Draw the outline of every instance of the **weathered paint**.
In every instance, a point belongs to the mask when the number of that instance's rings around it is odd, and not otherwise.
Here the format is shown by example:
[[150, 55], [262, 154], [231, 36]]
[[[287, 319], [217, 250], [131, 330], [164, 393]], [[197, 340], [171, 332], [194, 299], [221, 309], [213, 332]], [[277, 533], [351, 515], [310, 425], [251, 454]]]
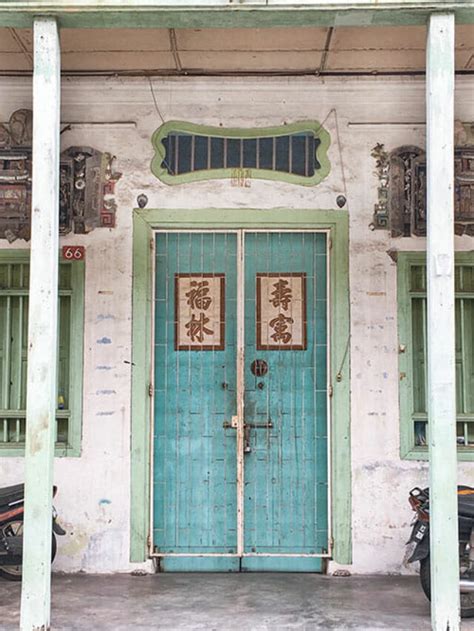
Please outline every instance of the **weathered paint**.
[[[61, 244], [86, 245], [83, 420], [81, 456], [55, 459], [55, 482], [60, 488], [54, 502], [69, 534], [59, 540], [59, 551], [53, 567], [57, 570], [97, 572], [128, 571], [138, 566], [130, 561], [130, 475], [130, 432], [131, 371], [137, 369], [134, 396], [139, 405], [133, 422], [140, 422], [149, 406], [148, 387], [150, 377], [145, 365], [132, 367], [131, 330], [132, 283], [146, 285], [147, 273], [132, 269], [132, 223], [137, 194], [144, 192], [149, 198], [148, 208], [161, 208], [164, 227], [173, 228], [186, 207], [189, 227], [232, 226], [232, 220], [261, 226], [271, 224], [325, 226], [314, 208], [334, 208], [337, 194], [347, 194], [349, 211], [336, 211], [350, 223], [350, 240], [341, 239], [343, 256], [350, 259], [350, 292], [337, 281], [333, 286], [340, 300], [333, 300], [334, 309], [344, 309], [344, 301], [349, 296], [351, 309], [351, 448], [344, 438], [344, 447], [352, 458], [352, 484], [345, 482], [335, 499], [344, 498], [340, 510], [352, 516], [352, 572], [404, 572], [402, 557], [412, 515], [407, 500], [407, 491], [416, 484], [427, 484], [427, 462], [401, 459], [398, 403], [399, 361], [397, 330], [397, 266], [387, 253], [391, 248], [420, 251], [427, 244], [423, 238], [391, 239], [387, 232], [368, 229], [378, 194], [370, 150], [379, 141], [391, 149], [404, 144], [424, 145], [425, 81], [411, 78], [320, 79], [310, 78], [153, 79], [158, 105], [165, 120], [187, 120], [209, 126], [275, 126], [296, 120], [324, 119], [334, 106], [338, 114], [340, 145], [333, 115], [324, 123], [333, 139], [329, 152], [332, 173], [316, 188], [297, 187], [283, 182], [251, 181], [251, 188], [232, 187], [228, 181], [203, 182], [167, 188], [148, 169], [153, 155], [151, 135], [161, 123], [153, 104], [147, 79], [65, 79], [62, 86], [63, 120], [90, 121], [95, 125], [83, 124], [61, 135], [62, 146], [91, 145], [113, 153], [124, 176], [117, 185], [118, 223], [114, 230], [96, 230], [90, 234], [61, 237]], [[6, 121], [12, 110], [31, 105], [31, 82], [27, 79], [1, 78], [0, 117]], [[456, 119], [474, 121], [474, 84], [472, 78], [462, 77], [456, 80]], [[133, 536], [133, 550], [146, 548], [146, 479], [140, 476], [132, 498], [134, 511], [145, 523]], [[23, 458], [0, 458], [0, 473], [6, 484], [23, 480]], [[138, 348], [149, 348], [146, 308], [135, 321]], [[136, 218], [136, 231], [143, 234], [133, 247], [148, 250], [147, 226], [141, 216], [153, 218], [154, 212], [146, 209]], [[347, 343], [346, 333], [335, 335], [340, 354], [333, 358], [334, 374], [340, 370]], [[459, 482], [474, 484], [472, 465], [468, 462], [459, 464]], [[133, 457], [142, 450], [145, 466], [148, 459], [146, 433], [133, 442]], [[455, 237], [456, 250], [473, 250], [472, 238]], [[28, 248], [24, 242], [0, 243], [3, 251]], [[348, 359], [342, 366], [343, 381], [333, 388], [348, 388]], [[98, 502], [103, 497], [111, 500], [105, 523]], [[97, 124], [102, 121], [124, 121], [137, 120], [136, 126]], [[346, 422], [335, 398], [334, 422]], [[118, 394], [105, 397], [96, 396], [97, 389], [113, 389]], [[352, 490], [352, 510], [346, 503], [345, 487]], [[112, 339], [112, 345], [95, 344], [103, 336]], [[98, 320], [99, 314], [114, 314], [115, 320]], [[153, 259], [136, 255], [140, 266]], [[344, 535], [335, 532], [336, 551]], [[345, 183], [342, 174], [340, 149], [344, 163]], [[332, 246], [338, 251], [337, 235]], [[201, 214], [200, 208], [213, 208]]]
[[[240, 209], [237, 216], [234, 210], [228, 208], [220, 210], [210, 209], [200, 211], [164, 210], [136, 211], [134, 226], [134, 276], [144, 278], [146, 283], [137, 283], [134, 287], [134, 306], [133, 362], [136, 368], [132, 374], [135, 385], [132, 406], [133, 423], [132, 436], [132, 509], [131, 514], [132, 542], [132, 560], [142, 561], [145, 554], [149, 523], [148, 500], [150, 493], [148, 455], [150, 451], [150, 414], [146, 399], [142, 396], [144, 385], [150, 382], [151, 360], [151, 344], [147, 342], [151, 335], [151, 297], [152, 268], [147, 246], [152, 240], [152, 229], [171, 229], [175, 228], [204, 229], [211, 225], [217, 229], [246, 228], [250, 229], [275, 228], [293, 228], [329, 230], [334, 254], [331, 263], [331, 326], [340, 334], [334, 337], [331, 347], [332, 384], [334, 389], [333, 400], [332, 487], [333, 530], [335, 557], [342, 563], [349, 563], [351, 559], [351, 514], [349, 417], [347, 413], [349, 408], [348, 331], [349, 312], [347, 299], [348, 287], [347, 213], [343, 211], [293, 210], [290, 215], [284, 209], [260, 211], [249, 209]], [[336, 365], [341, 373], [341, 378], [337, 380], [335, 370]]]
[[[412, 319], [410, 294], [410, 277], [411, 265], [426, 265], [426, 252], [415, 252], [409, 253], [399, 253], [397, 264], [397, 276], [399, 338], [400, 347], [399, 364], [400, 375], [407, 375], [400, 379], [400, 413], [402, 418], [407, 420], [401, 424], [400, 433], [400, 451], [401, 457], [416, 460], [428, 460], [428, 450], [421, 447], [414, 446], [413, 424], [410, 420], [413, 413], [413, 391], [415, 387], [414, 380], [410, 376], [411, 367], [415, 358], [413, 339], [411, 328]], [[471, 252], [455, 252], [455, 265], [468, 265], [472, 264], [473, 257]], [[458, 453], [458, 460], [472, 460], [472, 454], [461, 449]]]
[[34, 121], [33, 134], [32, 212], [29, 308], [25, 467], [25, 502], [21, 615], [21, 631], [49, 629], [50, 613], [52, 516], [52, 494], [55, 424], [57, 393], [57, 369], [56, 352], [58, 340], [58, 213], [53, 211], [59, 204], [60, 104], [60, 48], [58, 27], [54, 19], [38, 18], [34, 25], [34, 51], [33, 104]]
[[[203, 560], [205, 569], [238, 570], [242, 553], [241, 570], [321, 571], [321, 555], [328, 554], [328, 511], [327, 298], [326, 232], [229, 232], [157, 232], [156, 241], [154, 392], [153, 543], [159, 553], [177, 555], [162, 559], [162, 570], [198, 570], [202, 560], [191, 555], [217, 555]], [[225, 332], [222, 348], [191, 353], [176, 349], [174, 336], [176, 294], [175, 273], [223, 273]], [[256, 277], [261, 274], [304, 274], [305, 291], [285, 307], [296, 323], [299, 302], [305, 334], [295, 349], [258, 349], [257, 330]], [[268, 363], [268, 373], [258, 378], [251, 373], [251, 363], [259, 357]], [[237, 385], [237, 358], [242, 358], [243, 387]], [[240, 407], [243, 423], [230, 423]], [[236, 272], [243, 264], [242, 279], [238, 285]], [[243, 331], [241, 346], [237, 343], [239, 330]], [[237, 285], [244, 290], [237, 300]], [[244, 300], [245, 313], [239, 308]]]
[[[270, 554], [274, 557], [243, 557], [242, 568], [249, 571], [322, 571], [323, 559], [308, 555], [327, 554], [329, 548], [328, 475], [330, 438], [328, 434], [328, 347], [327, 343], [328, 283], [327, 233], [248, 233], [244, 239], [245, 339], [244, 420], [249, 423], [273, 422], [272, 430], [251, 429], [249, 435], [251, 452], [244, 456], [244, 553], [249, 554]], [[304, 303], [306, 332], [303, 350], [258, 350], [257, 335], [256, 275], [262, 273], [306, 273]], [[268, 362], [268, 374], [257, 379], [249, 369], [251, 362], [258, 358]], [[292, 314], [290, 303], [289, 308], [293, 320], [298, 318], [295, 307]], [[295, 554], [294, 558], [281, 556], [277, 554]]]
[[102, 0], [100, 10], [96, 3], [80, 0], [72, 0], [51, 2], [42, 0], [14, 2], [4, 0], [0, 5], [0, 20], [3, 26], [25, 28], [30, 27], [34, 16], [43, 11], [58, 18], [61, 28], [148, 28], [153, 27], [176, 28], [196, 28], [217, 27], [221, 28], [295, 26], [361, 26], [394, 24], [401, 25], [424, 24], [432, 11], [443, 9], [455, 12], [457, 21], [469, 23], [474, 22], [474, 8], [461, 0], [446, 1], [424, 0], [410, 1], [386, 0], [367, 0], [337, 1], [319, 3], [309, 0], [296, 3], [283, 0], [246, 2], [241, 0], [236, 5], [230, 0], [208, 0], [199, 3], [193, 0], [158, 5], [152, 0]]
[[431, 600], [432, 624], [434, 631], [457, 631], [459, 627], [459, 558], [457, 496], [456, 388], [454, 277], [454, 160], [454, 14], [437, 14], [430, 17], [427, 34], [427, 84], [426, 88], [427, 126], [427, 347], [429, 446], [430, 502]]

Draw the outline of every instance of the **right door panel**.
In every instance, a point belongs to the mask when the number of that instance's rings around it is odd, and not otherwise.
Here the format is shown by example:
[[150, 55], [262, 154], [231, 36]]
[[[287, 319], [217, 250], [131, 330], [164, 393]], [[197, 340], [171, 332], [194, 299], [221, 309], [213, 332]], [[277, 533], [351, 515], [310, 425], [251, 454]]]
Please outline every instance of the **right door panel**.
[[321, 571], [321, 559], [305, 555], [322, 554], [328, 550], [328, 431], [327, 398], [327, 239], [326, 233], [257, 232], [245, 234], [245, 404], [246, 442], [244, 484], [244, 553], [257, 555], [242, 558], [242, 570]]

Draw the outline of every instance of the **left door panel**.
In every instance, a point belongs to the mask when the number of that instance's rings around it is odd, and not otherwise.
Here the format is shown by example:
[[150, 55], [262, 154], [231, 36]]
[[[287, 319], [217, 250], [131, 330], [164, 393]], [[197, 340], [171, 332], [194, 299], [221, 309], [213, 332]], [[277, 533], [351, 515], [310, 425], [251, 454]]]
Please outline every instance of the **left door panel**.
[[229, 556], [192, 556], [237, 554], [236, 433], [223, 428], [236, 412], [236, 281], [237, 239], [234, 233], [162, 233], [156, 234], [156, 247], [154, 403], [153, 524], [153, 543], [156, 552], [181, 556], [167, 556], [162, 559], [162, 567], [168, 571], [239, 571], [239, 559]]

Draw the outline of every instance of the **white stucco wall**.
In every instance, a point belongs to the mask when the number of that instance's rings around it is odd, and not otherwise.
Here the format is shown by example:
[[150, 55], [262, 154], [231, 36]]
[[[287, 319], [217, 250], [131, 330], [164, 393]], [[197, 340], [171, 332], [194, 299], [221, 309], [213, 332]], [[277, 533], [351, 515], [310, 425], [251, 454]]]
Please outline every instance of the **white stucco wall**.
[[[325, 79], [313, 78], [198, 79], [188, 78], [152, 80], [160, 113], [156, 112], [148, 79], [64, 79], [62, 95], [62, 121], [74, 123], [62, 136], [62, 146], [88, 145], [117, 155], [116, 168], [124, 174], [117, 186], [118, 215], [116, 229], [98, 229], [89, 235], [71, 235], [60, 242], [86, 245], [86, 275], [82, 457], [55, 459], [55, 479], [60, 488], [56, 504], [69, 535], [61, 539], [56, 570], [97, 572], [126, 571], [132, 567], [129, 563], [131, 329], [132, 245], [132, 211], [139, 193], [144, 192], [149, 198], [148, 207], [187, 208], [215, 207], [252, 208], [336, 208], [336, 195], [346, 193], [350, 217], [351, 347], [353, 518], [353, 572], [399, 572], [411, 519], [406, 493], [412, 487], [427, 482], [426, 464], [399, 460], [398, 369], [396, 303], [396, 266], [386, 253], [389, 248], [424, 249], [425, 239], [391, 239], [386, 231], [369, 231], [378, 186], [370, 151], [380, 141], [390, 150], [403, 144], [424, 145], [424, 85], [422, 79]], [[165, 120], [184, 120], [203, 124], [246, 127], [276, 125], [307, 119], [318, 119], [333, 137], [330, 149], [331, 174], [316, 188], [253, 180], [250, 188], [234, 188], [227, 180], [166, 187], [151, 174], [151, 134]], [[30, 79], [1, 79], [0, 119], [6, 122], [14, 109], [31, 106]], [[474, 121], [474, 81], [463, 77], [457, 81], [456, 119]], [[5, 485], [23, 480], [22, 458], [0, 458], [0, 478]], [[459, 466], [459, 482], [474, 484], [474, 467], [469, 462]], [[473, 238], [455, 238], [458, 249], [473, 249]], [[1, 243], [2, 248], [23, 248], [25, 242]], [[99, 342], [105, 337], [110, 339], [109, 345]]]

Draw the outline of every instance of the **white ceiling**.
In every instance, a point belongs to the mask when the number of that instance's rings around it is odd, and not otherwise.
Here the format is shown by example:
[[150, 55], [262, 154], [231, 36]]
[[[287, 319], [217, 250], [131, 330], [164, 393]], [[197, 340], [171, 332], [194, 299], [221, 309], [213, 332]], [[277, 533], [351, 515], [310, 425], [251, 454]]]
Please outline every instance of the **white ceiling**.
[[[354, 72], [406, 72], [423, 71], [425, 67], [425, 29], [421, 27], [307, 28], [242, 29], [65, 29], [61, 31], [62, 67], [64, 72], [154, 72], [162, 73], [277, 72], [287, 73]], [[0, 72], [32, 72], [32, 32], [28, 30], [0, 28]], [[464, 25], [456, 28], [456, 70], [474, 70], [474, 25]]]

